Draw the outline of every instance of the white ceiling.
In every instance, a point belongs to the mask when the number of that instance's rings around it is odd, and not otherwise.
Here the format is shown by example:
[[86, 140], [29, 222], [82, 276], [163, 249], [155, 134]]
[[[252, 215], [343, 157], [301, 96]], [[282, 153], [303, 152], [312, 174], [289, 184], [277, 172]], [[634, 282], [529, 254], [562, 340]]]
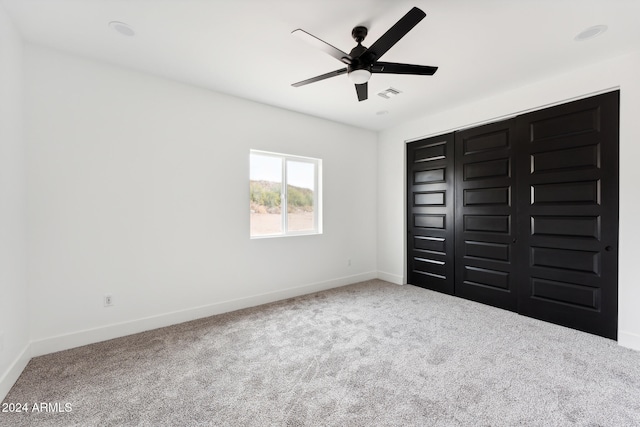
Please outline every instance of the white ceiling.
[[[373, 130], [384, 129], [419, 115], [447, 108], [592, 63], [640, 49], [640, 0], [259, 0], [0, 0], [19, 30], [27, 41], [244, 98]], [[382, 57], [383, 61], [439, 66], [435, 76], [419, 76], [374, 74], [369, 82], [369, 100], [358, 102], [353, 84], [343, 75], [299, 88], [290, 87], [291, 83], [341, 68], [340, 62], [291, 35], [292, 30], [300, 28], [347, 52], [355, 45], [350, 30], [358, 24], [369, 27], [369, 35], [363, 44], [368, 47], [413, 6], [421, 8], [428, 16]], [[584, 29], [599, 24], [607, 24], [608, 30], [599, 37], [583, 42], [574, 42], [574, 37]], [[128, 23], [136, 32], [134, 37], [122, 36], [107, 25], [114, 20]], [[397, 98], [386, 100], [376, 94], [390, 86], [402, 92]]]

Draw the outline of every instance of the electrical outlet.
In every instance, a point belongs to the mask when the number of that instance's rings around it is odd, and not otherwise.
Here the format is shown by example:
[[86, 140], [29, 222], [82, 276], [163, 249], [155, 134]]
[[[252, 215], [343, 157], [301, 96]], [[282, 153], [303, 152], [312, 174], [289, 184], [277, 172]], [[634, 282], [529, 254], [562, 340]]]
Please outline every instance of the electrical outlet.
[[350, 267], [352, 264], [352, 260], [350, 259], [347, 260], [347, 265]]
[[104, 295], [104, 306], [107, 307], [113, 306], [114, 304], [113, 296], [111, 295]]

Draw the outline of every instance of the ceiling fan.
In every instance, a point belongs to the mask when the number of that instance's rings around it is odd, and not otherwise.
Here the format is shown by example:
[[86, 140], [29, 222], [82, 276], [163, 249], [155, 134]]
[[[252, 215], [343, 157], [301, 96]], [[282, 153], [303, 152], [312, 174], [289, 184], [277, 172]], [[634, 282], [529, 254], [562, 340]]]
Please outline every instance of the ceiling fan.
[[311, 44], [347, 65], [347, 67], [292, 84], [295, 88], [347, 73], [350, 79], [354, 82], [358, 99], [362, 101], [368, 99], [368, 81], [372, 73], [404, 74], [421, 75], [432, 75], [436, 72], [438, 67], [408, 64], [384, 62], [378, 60], [427, 15], [417, 7], [413, 8], [367, 49], [361, 43], [367, 35], [367, 27], [357, 26], [352, 30], [352, 36], [358, 45], [348, 54], [301, 29], [296, 29], [292, 33], [304, 39]]

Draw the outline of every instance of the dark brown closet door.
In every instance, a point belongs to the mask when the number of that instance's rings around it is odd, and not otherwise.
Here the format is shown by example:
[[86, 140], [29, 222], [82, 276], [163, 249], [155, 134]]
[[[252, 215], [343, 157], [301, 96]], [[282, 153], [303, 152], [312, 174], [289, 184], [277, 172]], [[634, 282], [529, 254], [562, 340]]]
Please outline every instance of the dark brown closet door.
[[615, 339], [617, 334], [618, 182], [618, 126], [619, 92], [613, 92], [520, 116], [517, 120], [518, 136], [521, 143], [518, 154], [519, 222], [520, 247], [518, 255], [522, 261], [519, 276], [519, 309], [522, 314]]
[[510, 310], [517, 310], [517, 285], [515, 281], [515, 262], [514, 249], [515, 239], [514, 167], [513, 163], [514, 121], [508, 120], [458, 132], [455, 136], [456, 152], [456, 201], [455, 206], [456, 228], [456, 266], [455, 295]]
[[407, 279], [410, 284], [446, 293], [453, 294], [454, 284], [454, 234], [453, 207], [454, 203], [453, 170], [454, 146], [453, 133], [439, 137], [429, 138], [407, 144]]

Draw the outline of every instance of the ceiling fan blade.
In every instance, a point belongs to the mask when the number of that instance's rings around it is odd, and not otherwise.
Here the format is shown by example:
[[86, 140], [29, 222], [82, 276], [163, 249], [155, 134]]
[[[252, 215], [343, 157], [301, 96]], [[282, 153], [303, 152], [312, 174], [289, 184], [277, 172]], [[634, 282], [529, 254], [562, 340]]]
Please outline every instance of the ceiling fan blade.
[[301, 29], [296, 29], [291, 33], [303, 40], [333, 57], [346, 64], [349, 65], [352, 63], [352, 59], [350, 55], [331, 45], [318, 38], [307, 32]]
[[368, 82], [366, 82], [362, 84], [355, 84], [355, 86], [358, 98], [359, 101], [363, 101], [367, 99], [368, 99]]
[[372, 62], [379, 59], [393, 46], [403, 37], [427, 15], [422, 10], [416, 7], [414, 7], [375, 42], [368, 49], [363, 55], [366, 55], [368, 60]]
[[438, 67], [428, 66], [409, 64], [395, 63], [383, 62], [377, 62], [373, 64], [371, 71], [373, 73], [405, 74], [422, 75], [433, 75], [437, 71]]
[[319, 81], [347, 73], [347, 68], [343, 68], [345, 69], [341, 69], [337, 70], [321, 75], [305, 80], [292, 84], [293, 87], [298, 87], [302, 86]]

